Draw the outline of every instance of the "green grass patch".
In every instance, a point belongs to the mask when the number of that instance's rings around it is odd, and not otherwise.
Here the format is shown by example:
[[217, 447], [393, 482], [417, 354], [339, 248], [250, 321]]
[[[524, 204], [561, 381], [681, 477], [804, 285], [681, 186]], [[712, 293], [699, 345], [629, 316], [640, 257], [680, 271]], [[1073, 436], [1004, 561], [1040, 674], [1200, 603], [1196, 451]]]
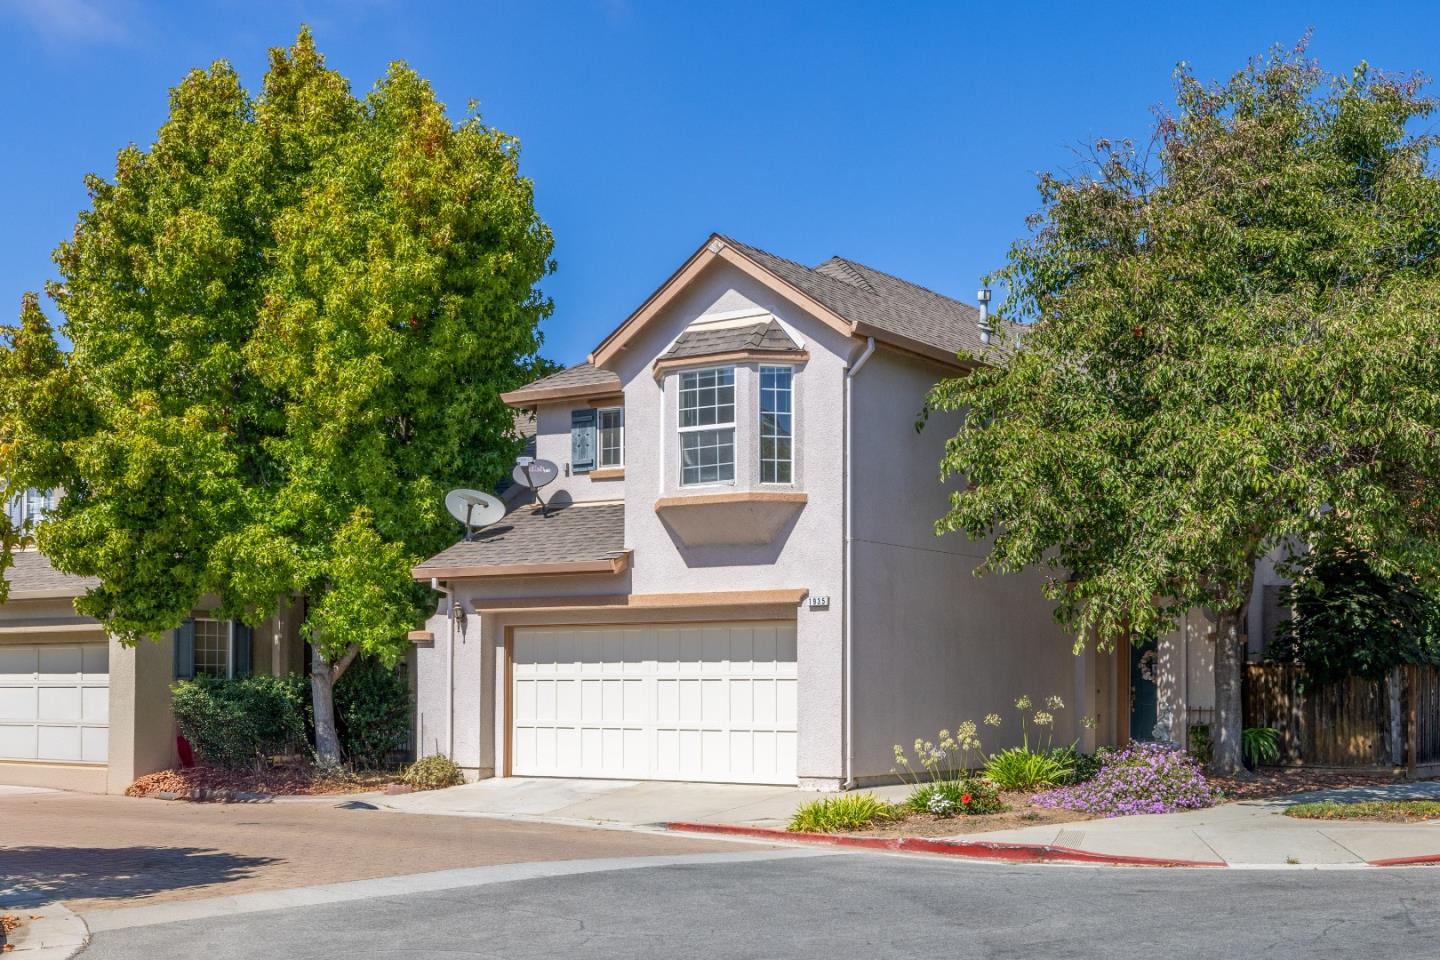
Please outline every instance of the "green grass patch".
[[871, 794], [842, 794], [812, 801], [801, 806], [792, 817], [787, 829], [792, 832], [821, 833], [847, 832], [866, 829], [877, 824], [889, 822], [904, 817], [904, 808], [883, 801]]
[[1378, 821], [1391, 822], [1403, 822], [1434, 819], [1440, 819], [1440, 800], [1374, 800], [1353, 802], [1331, 801], [1321, 801], [1297, 804], [1284, 810], [1286, 816], [1303, 819]]

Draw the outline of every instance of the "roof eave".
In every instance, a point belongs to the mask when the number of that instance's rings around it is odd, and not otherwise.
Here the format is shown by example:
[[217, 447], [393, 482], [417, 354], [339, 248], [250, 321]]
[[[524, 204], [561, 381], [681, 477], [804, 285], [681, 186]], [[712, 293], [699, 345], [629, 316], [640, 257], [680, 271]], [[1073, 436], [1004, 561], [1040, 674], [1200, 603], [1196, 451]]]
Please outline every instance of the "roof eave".
[[500, 394], [501, 400], [509, 406], [518, 409], [526, 409], [539, 403], [575, 399], [621, 398], [623, 394], [618, 384], [606, 385], [597, 385], [592, 384], [537, 388], [526, 387]]
[[678, 357], [660, 357], [652, 365], [652, 371], [657, 377], [666, 371], [684, 367], [701, 366], [718, 363], [743, 362], [752, 361], [797, 364], [805, 364], [809, 359], [809, 351], [799, 350], [770, 350], [749, 349], [721, 351]]
[[964, 357], [928, 343], [862, 322], [855, 325], [855, 335], [863, 337], [873, 337], [878, 343], [960, 370], [969, 370], [984, 365], [969, 357]]
[[423, 564], [412, 569], [412, 577], [419, 581], [436, 580], [543, 577], [565, 575], [603, 574], [610, 575], [622, 573], [629, 568], [632, 550], [624, 550], [611, 557], [596, 560], [564, 561], [549, 563], [531, 563], [429, 566]]

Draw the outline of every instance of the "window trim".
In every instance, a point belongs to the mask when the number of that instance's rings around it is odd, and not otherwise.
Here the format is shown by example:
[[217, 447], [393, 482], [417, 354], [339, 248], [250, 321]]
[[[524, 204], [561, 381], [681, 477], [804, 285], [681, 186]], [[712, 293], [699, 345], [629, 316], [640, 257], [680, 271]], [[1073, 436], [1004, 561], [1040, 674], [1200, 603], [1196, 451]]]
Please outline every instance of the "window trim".
[[[677, 371], [676, 390], [676, 412], [675, 425], [679, 441], [677, 450], [678, 484], [679, 488], [692, 489], [714, 486], [732, 486], [736, 484], [739, 471], [739, 458], [736, 452], [739, 439], [739, 399], [737, 391], [738, 369], [735, 364], [703, 366]], [[728, 421], [688, 426], [681, 425], [685, 409], [683, 398], [685, 391], [684, 383], [686, 375], [697, 375], [709, 372], [719, 373], [728, 372], [730, 376], [730, 387], [732, 392], [731, 417]], [[706, 431], [717, 432], [725, 430], [730, 432], [731, 461], [729, 465], [731, 474], [730, 479], [702, 480], [687, 483], [685, 479], [685, 454], [684, 439], [686, 435]]]
[[[756, 414], [754, 419], [756, 432], [757, 483], [764, 486], [793, 487], [796, 481], [795, 445], [796, 423], [795, 396], [795, 381], [796, 367], [792, 364], [762, 364], [757, 366], [756, 377]], [[764, 480], [764, 474], [766, 461], [763, 455], [763, 444], [766, 438], [763, 431], [764, 415], [764, 375], [767, 370], [783, 370], [789, 373], [789, 381], [786, 390], [790, 401], [787, 415], [791, 419], [787, 438], [790, 443], [790, 453], [784, 461], [789, 467], [789, 479], [784, 481], [778, 480]], [[771, 462], [778, 464], [782, 462], [777, 458]]]
[[[625, 429], [624, 406], [617, 405], [598, 408], [596, 412], [596, 470], [623, 469], [625, 465]], [[615, 462], [607, 462], [605, 457], [604, 430], [604, 416], [613, 412], [618, 418], [617, 428], [619, 433], [618, 458]]]

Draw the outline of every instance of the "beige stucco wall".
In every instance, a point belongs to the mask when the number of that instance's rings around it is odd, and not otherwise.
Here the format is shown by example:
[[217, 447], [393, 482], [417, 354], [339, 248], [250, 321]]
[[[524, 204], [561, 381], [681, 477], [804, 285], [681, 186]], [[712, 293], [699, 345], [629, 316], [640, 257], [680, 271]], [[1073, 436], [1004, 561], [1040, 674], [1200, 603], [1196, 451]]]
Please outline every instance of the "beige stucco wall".
[[[571, 414], [573, 410], [592, 409], [587, 400], [573, 400], [538, 405], [537, 413], [536, 457], [554, 462], [561, 469], [557, 479], [540, 490], [540, 495], [545, 501], [560, 504], [568, 502], [616, 501], [624, 499], [626, 477], [614, 477], [594, 480], [589, 473], [572, 473], [570, 466], [571, 444]], [[625, 460], [629, 462], [629, 426], [627, 413]]]
[[945, 372], [938, 365], [880, 348], [854, 380], [854, 579], [855, 773], [858, 780], [887, 777], [893, 765], [893, 745], [935, 738], [938, 731], [995, 712], [1004, 719], [999, 731], [981, 727], [986, 750], [1018, 743], [1019, 730], [1013, 701], [1023, 693], [1038, 701], [1053, 693], [1066, 701], [1053, 734], [1055, 743], [1093, 743], [1095, 735], [1083, 736], [1078, 720], [1086, 712], [1106, 721], [1109, 658], [1073, 654], [1073, 637], [1056, 625], [1042, 590], [1045, 572], [974, 576], [989, 547], [955, 532], [937, 538], [933, 523], [947, 511], [949, 493], [957, 483], [941, 484], [938, 467], [944, 444], [960, 425], [960, 414], [933, 415], [919, 433], [914, 427], [929, 387]]

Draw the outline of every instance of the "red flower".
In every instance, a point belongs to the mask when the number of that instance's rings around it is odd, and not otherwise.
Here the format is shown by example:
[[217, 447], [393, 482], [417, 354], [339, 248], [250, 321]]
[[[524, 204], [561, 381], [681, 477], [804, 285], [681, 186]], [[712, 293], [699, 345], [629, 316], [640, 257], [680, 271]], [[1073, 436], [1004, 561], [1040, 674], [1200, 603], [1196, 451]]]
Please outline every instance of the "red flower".
[[962, 803], [967, 805], [972, 802], [972, 795], [968, 793], [962, 795], [961, 799]]

